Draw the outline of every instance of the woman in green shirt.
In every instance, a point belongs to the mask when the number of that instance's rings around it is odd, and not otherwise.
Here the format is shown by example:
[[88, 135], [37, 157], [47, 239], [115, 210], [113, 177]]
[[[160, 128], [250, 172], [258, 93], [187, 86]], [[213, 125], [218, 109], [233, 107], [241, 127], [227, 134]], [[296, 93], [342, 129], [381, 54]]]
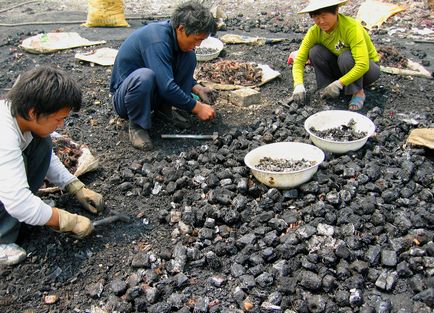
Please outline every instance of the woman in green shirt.
[[315, 69], [316, 80], [318, 88], [324, 88], [321, 95], [325, 98], [338, 98], [342, 89], [346, 95], [352, 96], [349, 106], [349, 110], [360, 110], [363, 106], [365, 99], [364, 87], [372, 83], [379, 78], [380, 72], [378, 63], [379, 57], [368, 33], [359, 22], [352, 18], [339, 13], [339, 6], [347, 2], [347, 0], [311, 0], [308, 6], [298, 13], [309, 13], [315, 24], [309, 29], [302, 42], [294, 62], [292, 71], [294, 83], [293, 99], [299, 103], [304, 101], [306, 94], [304, 83], [304, 67], [308, 58]]

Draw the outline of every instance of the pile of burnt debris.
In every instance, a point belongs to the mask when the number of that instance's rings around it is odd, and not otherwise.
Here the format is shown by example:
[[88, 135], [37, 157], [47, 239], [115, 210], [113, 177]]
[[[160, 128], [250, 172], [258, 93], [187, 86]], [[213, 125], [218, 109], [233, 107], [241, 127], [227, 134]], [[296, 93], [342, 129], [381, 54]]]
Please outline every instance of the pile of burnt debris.
[[[377, 134], [360, 150], [341, 155], [329, 153], [312, 180], [295, 189], [281, 190], [266, 187], [255, 180], [243, 162], [243, 156], [250, 150], [267, 142], [292, 141], [308, 142], [307, 135], [301, 125], [305, 115], [315, 113], [311, 108], [295, 108], [290, 112], [286, 109], [276, 109], [273, 116], [259, 122], [254, 127], [242, 131], [235, 129], [209, 143], [174, 156], [150, 157], [132, 163], [107, 180], [107, 184], [115, 183], [125, 195], [139, 194], [150, 198], [163, 197], [170, 199], [170, 207], [159, 210], [156, 223], [169, 224], [172, 230], [172, 247], [155, 247], [133, 254], [121, 277], [89, 285], [86, 291], [89, 297], [105, 301], [101, 309], [107, 312], [288, 312], [431, 312], [434, 298], [433, 187], [433, 162], [424, 149], [402, 148], [407, 135], [414, 125], [395, 116], [384, 117], [378, 106], [366, 113], [377, 125]], [[432, 113], [420, 113], [419, 125], [429, 124], [433, 119]]]

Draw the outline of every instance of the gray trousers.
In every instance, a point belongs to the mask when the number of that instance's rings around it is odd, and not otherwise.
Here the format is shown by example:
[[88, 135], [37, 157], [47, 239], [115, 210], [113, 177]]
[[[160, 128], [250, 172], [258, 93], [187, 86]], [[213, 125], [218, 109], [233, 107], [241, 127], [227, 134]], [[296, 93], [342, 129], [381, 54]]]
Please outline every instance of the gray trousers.
[[[346, 51], [337, 57], [325, 47], [321, 45], [316, 45], [309, 50], [309, 58], [314, 68], [317, 82], [317, 87], [320, 89], [326, 86], [346, 74], [356, 65], [350, 51]], [[378, 64], [371, 60], [370, 59], [369, 70], [359, 79], [345, 87], [344, 91], [346, 95], [352, 95], [363, 88], [371, 84], [379, 78], [380, 74], [380, 68]]]
[[[30, 189], [35, 194], [42, 185], [47, 173], [51, 159], [52, 143], [50, 136], [43, 138], [33, 135], [34, 137], [32, 141], [29, 145], [22, 153], [26, 169], [27, 179]], [[12, 243], [16, 241], [22, 224], [15, 218], [9, 215], [5, 209], [3, 204], [0, 200], [0, 244]]]

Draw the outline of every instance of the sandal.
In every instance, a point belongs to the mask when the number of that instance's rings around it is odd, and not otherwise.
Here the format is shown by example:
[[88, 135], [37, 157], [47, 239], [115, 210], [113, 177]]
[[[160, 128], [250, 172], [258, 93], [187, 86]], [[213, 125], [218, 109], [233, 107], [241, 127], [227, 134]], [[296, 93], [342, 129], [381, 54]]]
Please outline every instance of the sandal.
[[353, 111], [357, 111], [362, 109], [364, 104], [366, 97], [357, 96], [353, 96], [349, 104], [349, 110]]

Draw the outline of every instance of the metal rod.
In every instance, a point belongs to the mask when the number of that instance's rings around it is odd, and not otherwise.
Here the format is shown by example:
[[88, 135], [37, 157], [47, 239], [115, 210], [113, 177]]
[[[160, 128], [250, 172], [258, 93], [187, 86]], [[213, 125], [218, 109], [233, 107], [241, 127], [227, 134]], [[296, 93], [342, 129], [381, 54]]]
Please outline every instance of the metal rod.
[[214, 133], [211, 135], [206, 135], [188, 134], [161, 134], [161, 138], [168, 139], [178, 139], [180, 138], [185, 139], [189, 138], [190, 139], [215, 139], [218, 137], [218, 133]]
[[96, 227], [98, 226], [110, 224], [117, 221], [121, 221], [127, 223], [129, 223], [131, 220], [127, 215], [123, 214], [119, 214], [111, 216], [110, 216], [93, 222], [93, 226]]
[[278, 100], [278, 104], [279, 104], [288, 108], [290, 108], [289, 104], [291, 104], [294, 100], [292, 95], [290, 98], [288, 98], [285, 102], [279, 101]]

